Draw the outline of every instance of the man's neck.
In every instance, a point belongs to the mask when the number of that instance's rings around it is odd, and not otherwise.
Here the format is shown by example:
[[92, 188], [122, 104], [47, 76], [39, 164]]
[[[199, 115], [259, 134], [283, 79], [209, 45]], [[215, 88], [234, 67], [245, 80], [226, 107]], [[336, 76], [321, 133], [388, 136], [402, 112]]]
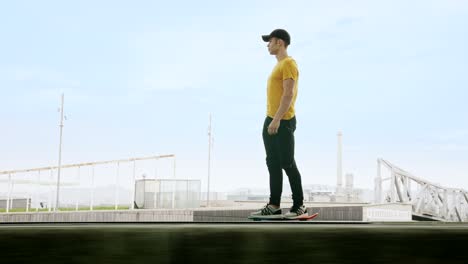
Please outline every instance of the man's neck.
[[285, 50], [280, 50], [276, 56], [278, 62], [287, 57], [288, 57], [287, 51]]

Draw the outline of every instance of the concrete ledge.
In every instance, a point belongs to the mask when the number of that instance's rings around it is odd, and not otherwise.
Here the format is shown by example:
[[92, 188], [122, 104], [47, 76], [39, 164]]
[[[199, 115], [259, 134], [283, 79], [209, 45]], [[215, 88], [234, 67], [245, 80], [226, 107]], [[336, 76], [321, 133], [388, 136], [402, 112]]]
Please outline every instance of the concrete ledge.
[[[8, 213], [0, 213], [0, 223], [57, 222], [63, 223], [70, 222], [78, 223], [83, 222], [104, 222], [108, 223], [115, 222], [244, 222], [253, 221], [247, 219], [250, 213], [258, 209], [214, 208], [206, 208], [202, 209], [168, 210], [140, 210], [96, 211], [52, 212]], [[381, 222], [389, 221], [393, 222], [398, 221], [411, 221], [411, 205], [397, 204], [367, 205], [357, 205], [339, 206], [335, 204], [331, 206], [308, 206], [309, 214], [318, 212], [319, 216], [314, 220], [319, 221], [357, 221], [370, 222], [374, 221]], [[283, 208], [283, 213], [287, 212], [289, 208]]]
[[64, 212], [42, 212], [20, 213], [7, 213], [0, 214], [0, 223], [11, 223], [20, 222], [24, 223], [33, 222], [62, 222], [72, 222], [76, 223], [81, 222], [193, 222], [193, 210], [117, 210], [115, 211], [86, 211]]
[[405, 222], [412, 220], [412, 204], [392, 203], [387, 203], [385, 204], [374, 204], [363, 207], [363, 220], [371, 222], [374, 221], [391, 221], [396, 222], [400, 221]]

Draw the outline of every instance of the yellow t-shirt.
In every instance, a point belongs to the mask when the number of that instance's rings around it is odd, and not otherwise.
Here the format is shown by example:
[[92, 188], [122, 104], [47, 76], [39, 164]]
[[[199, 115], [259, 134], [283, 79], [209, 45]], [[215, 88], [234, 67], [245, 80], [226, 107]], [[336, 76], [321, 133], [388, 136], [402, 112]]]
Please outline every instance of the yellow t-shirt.
[[293, 99], [290, 107], [283, 117], [282, 120], [289, 120], [295, 116], [295, 109], [294, 107], [297, 95], [298, 84], [298, 80], [299, 74], [297, 65], [294, 59], [290, 57], [286, 57], [277, 63], [272, 72], [268, 80], [267, 87], [267, 115], [273, 119], [280, 105], [281, 98], [283, 93], [283, 80], [289, 79], [293, 79], [295, 82]]

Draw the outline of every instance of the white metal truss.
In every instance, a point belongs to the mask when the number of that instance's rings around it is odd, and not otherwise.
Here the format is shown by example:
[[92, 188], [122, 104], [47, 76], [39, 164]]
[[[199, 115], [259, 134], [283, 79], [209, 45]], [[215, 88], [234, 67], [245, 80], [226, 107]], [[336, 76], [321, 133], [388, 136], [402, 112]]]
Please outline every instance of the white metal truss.
[[[383, 159], [377, 159], [377, 176], [375, 180], [375, 203], [407, 203], [412, 205], [413, 215], [429, 218], [442, 221], [452, 221], [459, 222], [468, 221], [468, 191], [461, 189], [444, 187], [415, 176], [404, 170]], [[388, 169], [389, 176], [382, 179], [382, 168]]]

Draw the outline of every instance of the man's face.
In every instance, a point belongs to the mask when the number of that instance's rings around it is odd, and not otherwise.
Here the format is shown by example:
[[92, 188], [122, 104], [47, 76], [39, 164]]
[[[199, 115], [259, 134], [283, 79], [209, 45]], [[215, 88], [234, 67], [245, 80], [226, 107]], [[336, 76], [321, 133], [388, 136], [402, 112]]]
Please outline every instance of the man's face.
[[274, 37], [271, 37], [269, 41], [267, 46], [268, 48], [268, 50], [271, 55], [275, 55], [279, 53], [278, 52], [280, 47], [280, 40]]

